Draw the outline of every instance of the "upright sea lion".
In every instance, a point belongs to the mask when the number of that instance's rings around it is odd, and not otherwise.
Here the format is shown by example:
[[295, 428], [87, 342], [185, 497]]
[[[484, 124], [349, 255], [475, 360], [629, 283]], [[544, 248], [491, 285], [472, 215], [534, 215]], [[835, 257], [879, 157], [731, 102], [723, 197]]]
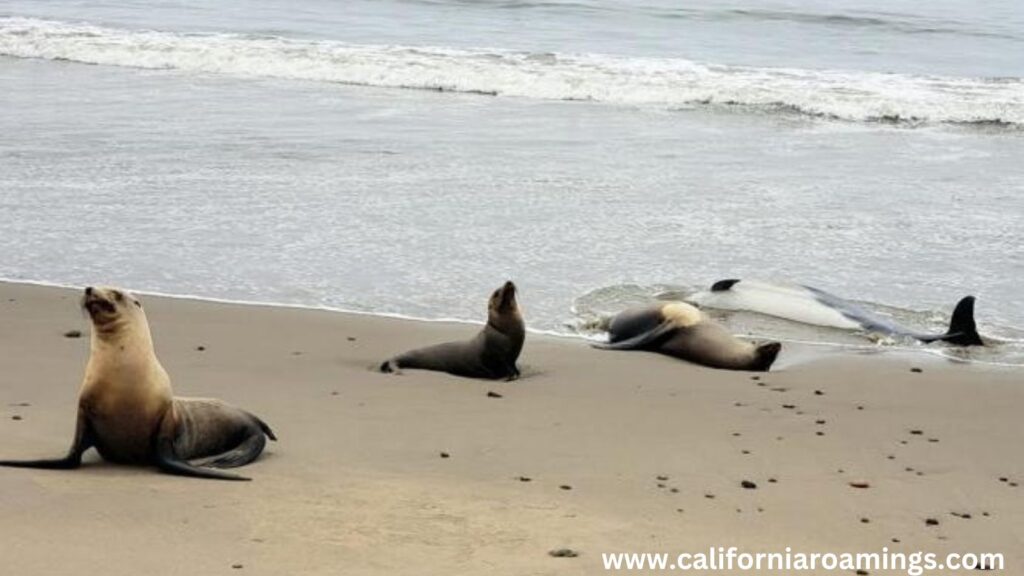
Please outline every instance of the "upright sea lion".
[[266, 437], [277, 440], [270, 428], [254, 415], [216, 400], [173, 397], [168, 375], [156, 357], [147, 318], [138, 299], [119, 289], [87, 287], [81, 303], [92, 320], [91, 351], [80, 392], [75, 437], [68, 453], [64, 458], [23, 461], [0, 461], [0, 466], [57, 469], [77, 469], [85, 451], [94, 446], [105, 460], [120, 463], [151, 463], [168, 473], [205, 478], [232, 480], [249, 480], [241, 476], [191, 464], [188, 460], [211, 459], [204, 465], [216, 467], [237, 467], [255, 460], [263, 450]]
[[974, 316], [975, 297], [969, 296], [963, 297], [954, 308], [946, 334], [929, 334], [910, 329], [832, 294], [810, 286], [785, 283], [773, 283], [751, 280], [726, 279], [715, 282], [708, 291], [695, 293], [686, 299], [704, 307], [731, 310], [746, 310], [808, 324], [858, 331], [867, 333], [909, 337], [925, 343], [940, 341], [960, 346], [980, 346], [985, 344], [978, 332]]
[[491, 295], [488, 308], [488, 323], [472, 340], [445, 343], [404, 353], [381, 364], [380, 372], [395, 372], [403, 368], [421, 369], [447, 372], [454, 375], [477, 378], [514, 380], [519, 376], [516, 361], [522, 349], [525, 338], [525, 325], [516, 300], [516, 286], [510, 280]]
[[616, 350], [641, 350], [658, 352], [710, 367], [737, 370], [768, 371], [782, 347], [778, 342], [756, 344], [738, 339], [695, 307], [684, 302], [670, 302], [626, 310], [605, 321], [603, 326], [609, 334], [609, 342], [605, 344], [594, 344], [598, 348]]

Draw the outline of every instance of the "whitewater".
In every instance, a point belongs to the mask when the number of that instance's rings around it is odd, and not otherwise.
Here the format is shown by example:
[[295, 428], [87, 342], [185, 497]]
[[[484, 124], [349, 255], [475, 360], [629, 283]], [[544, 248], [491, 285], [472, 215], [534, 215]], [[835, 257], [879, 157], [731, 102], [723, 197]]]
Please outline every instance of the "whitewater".
[[365, 86], [432, 90], [552, 100], [593, 101], [613, 104], [662, 107], [729, 106], [820, 116], [858, 122], [955, 123], [1001, 125], [1024, 125], [1024, 81], [1018, 78], [967, 78], [854, 71], [732, 66], [675, 58], [625, 57], [609, 55], [510, 51], [492, 48], [464, 49], [428, 46], [360, 45], [341, 42], [246, 34], [186, 34], [148, 30], [128, 30], [87, 24], [15, 17], [0, 18], [0, 55], [151, 69], [328, 82]]

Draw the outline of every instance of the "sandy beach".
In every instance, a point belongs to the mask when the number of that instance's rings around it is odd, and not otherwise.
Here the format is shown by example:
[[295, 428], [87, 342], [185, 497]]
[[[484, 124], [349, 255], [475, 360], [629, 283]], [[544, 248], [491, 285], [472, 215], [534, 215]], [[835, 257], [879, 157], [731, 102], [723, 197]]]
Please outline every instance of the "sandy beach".
[[[241, 470], [254, 480], [246, 484], [189, 479], [104, 463], [91, 451], [83, 468], [69, 472], [0, 469], [0, 536], [5, 574], [135, 575], [140, 574], [602, 574], [601, 552], [698, 552], [713, 546], [736, 546], [745, 551], [859, 551], [1002, 552], [1010, 574], [1024, 562], [1024, 461], [1020, 457], [1024, 385], [1022, 372], [949, 363], [922, 355], [869, 354], [787, 347], [771, 374], [717, 371], [650, 354], [598, 351], [578, 340], [529, 335], [520, 362], [524, 378], [514, 382], [485, 382], [415, 371], [390, 376], [372, 371], [383, 359], [408, 348], [473, 335], [478, 326], [423, 322], [304, 309], [238, 305], [144, 296], [157, 350], [178, 395], [214, 396], [244, 407], [265, 418], [279, 436], [259, 461]], [[88, 324], [73, 290], [0, 283], [0, 457], [13, 458], [63, 455], [72, 435], [76, 394], [88, 353]], [[548, 551], [565, 548], [579, 552], [576, 558], [551, 557]]]

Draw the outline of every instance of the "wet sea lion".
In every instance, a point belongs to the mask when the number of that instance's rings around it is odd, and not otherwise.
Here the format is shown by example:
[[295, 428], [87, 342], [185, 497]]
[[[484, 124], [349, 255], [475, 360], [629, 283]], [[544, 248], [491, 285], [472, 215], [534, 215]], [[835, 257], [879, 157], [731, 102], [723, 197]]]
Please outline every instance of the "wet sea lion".
[[410, 351], [386, 361], [380, 365], [380, 372], [390, 373], [405, 368], [441, 371], [460, 376], [478, 378], [515, 380], [519, 375], [516, 361], [522, 349], [525, 338], [525, 326], [516, 299], [516, 286], [510, 280], [490, 296], [488, 308], [488, 323], [472, 340], [446, 343]]
[[0, 466], [54, 469], [71, 469], [79, 467], [83, 453], [94, 446], [104, 459], [115, 463], [154, 464], [167, 473], [206, 478], [233, 480], [249, 480], [241, 476], [191, 464], [188, 460], [209, 459], [204, 465], [223, 468], [240, 466], [255, 460], [263, 450], [266, 437], [277, 440], [270, 428], [256, 416], [217, 400], [173, 397], [168, 375], [156, 357], [147, 319], [139, 299], [119, 289], [87, 287], [81, 303], [92, 321], [91, 350], [80, 392], [75, 436], [69, 452], [64, 458], [22, 461], [0, 461]]
[[602, 326], [609, 334], [609, 343], [593, 344], [597, 348], [615, 350], [641, 350], [657, 352], [714, 368], [756, 371], [768, 371], [782, 347], [779, 342], [757, 344], [738, 339], [695, 307], [684, 302], [669, 302], [626, 310], [605, 321]]
[[774, 283], [752, 280], [727, 279], [715, 282], [708, 291], [695, 293], [686, 299], [704, 307], [728, 310], [746, 310], [808, 324], [884, 335], [909, 337], [925, 343], [940, 341], [960, 346], [981, 346], [985, 343], [978, 332], [974, 316], [975, 297], [969, 296], [962, 298], [954, 308], [946, 334], [927, 334], [910, 329], [832, 294], [810, 286], [785, 283]]

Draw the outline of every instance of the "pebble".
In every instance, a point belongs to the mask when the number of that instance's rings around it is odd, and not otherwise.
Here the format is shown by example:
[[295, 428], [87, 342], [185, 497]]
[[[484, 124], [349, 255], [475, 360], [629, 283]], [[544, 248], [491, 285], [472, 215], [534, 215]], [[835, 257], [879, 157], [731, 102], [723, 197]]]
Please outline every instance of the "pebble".
[[553, 557], [562, 558], [574, 558], [579, 556], [579, 553], [571, 549], [567, 548], [558, 549], [552, 550], [548, 552], [549, 556]]

